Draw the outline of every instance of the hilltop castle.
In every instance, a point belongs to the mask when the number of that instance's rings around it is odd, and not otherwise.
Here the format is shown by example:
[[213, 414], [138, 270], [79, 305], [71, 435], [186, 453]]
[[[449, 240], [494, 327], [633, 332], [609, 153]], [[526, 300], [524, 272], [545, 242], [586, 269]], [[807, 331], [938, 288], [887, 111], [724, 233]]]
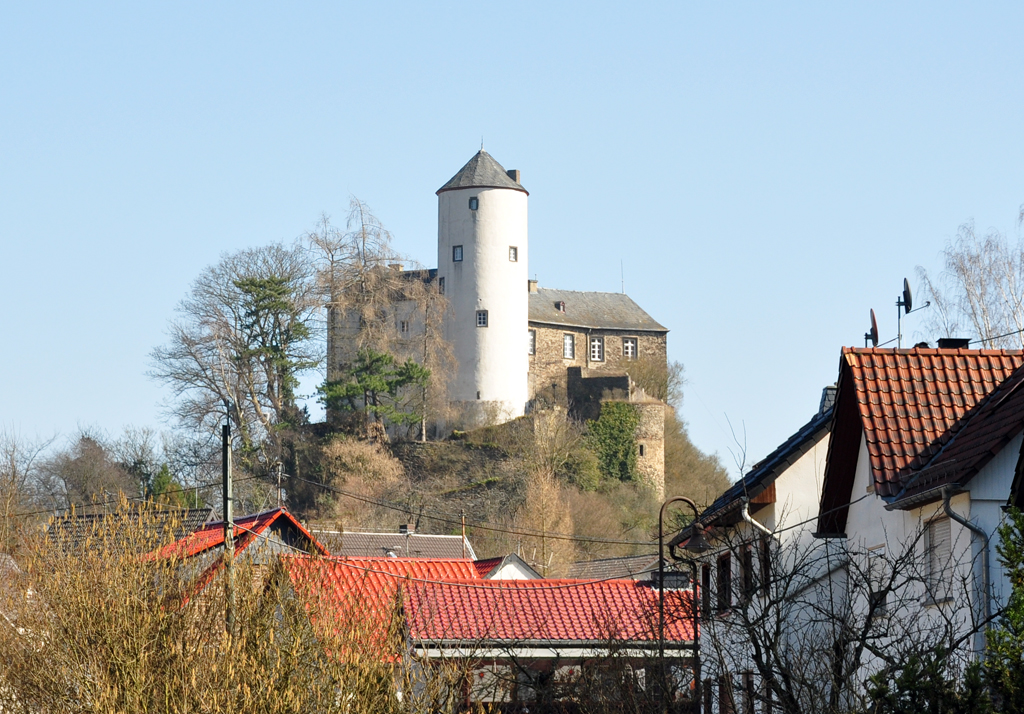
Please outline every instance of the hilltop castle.
[[[565, 407], [580, 418], [596, 418], [602, 400], [615, 399], [634, 402], [642, 417], [636, 435], [639, 447], [638, 471], [660, 490], [664, 475], [664, 403], [647, 397], [625, 373], [631, 363], [645, 362], [664, 372], [667, 363], [666, 340], [668, 331], [623, 293], [581, 292], [542, 288], [528, 277], [528, 193], [517, 170], [506, 170], [482, 149], [438, 190], [438, 250], [436, 271], [407, 271], [412, 279], [423, 280], [445, 296], [450, 306], [444, 320], [444, 333], [453, 350], [456, 366], [449, 388], [455, 426], [466, 427], [491, 422], [504, 422], [545, 407]], [[350, 342], [336, 337], [329, 339], [328, 379], [351, 357], [344, 347]], [[410, 331], [410, 321], [396, 316], [396, 330]], [[345, 320], [331, 320], [341, 330], [352, 326]]]

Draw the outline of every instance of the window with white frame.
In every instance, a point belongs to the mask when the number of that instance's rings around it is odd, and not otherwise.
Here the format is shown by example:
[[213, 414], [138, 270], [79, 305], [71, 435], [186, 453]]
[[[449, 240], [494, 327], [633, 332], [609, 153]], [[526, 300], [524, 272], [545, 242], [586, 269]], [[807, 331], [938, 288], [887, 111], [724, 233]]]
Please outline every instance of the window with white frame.
[[875, 613], [880, 614], [885, 612], [887, 603], [887, 596], [884, 591], [888, 577], [888, 564], [886, 558], [886, 545], [880, 545], [867, 549], [869, 584], [870, 590], [869, 594], [870, 604], [874, 609]]
[[947, 516], [927, 522], [925, 537], [926, 558], [928, 567], [928, 598], [934, 602], [946, 599], [945, 583], [949, 580], [949, 575], [951, 556], [951, 541], [950, 520]]
[[477, 310], [476, 313], [476, 327], [488, 327], [488, 310]]
[[623, 358], [631, 360], [636, 359], [638, 354], [637, 349], [637, 338], [633, 337], [623, 337]]
[[528, 355], [536, 355], [536, 330], [528, 330]]
[[518, 262], [518, 248], [515, 246], [509, 246], [509, 262]]
[[575, 359], [575, 343], [574, 334], [563, 334], [563, 358], [568, 359]]
[[590, 360], [596, 362], [600, 362], [604, 361], [604, 337], [590, 337]]
[[459, 262], [463, 261], [463, 245], [457, 245], [453, 247], [453, 262]]
[[470, 197], [468, 205], [469, 205], [469, 209], [474, 211], [478, 210], [479, 206], [479, 201], [478, 197]]

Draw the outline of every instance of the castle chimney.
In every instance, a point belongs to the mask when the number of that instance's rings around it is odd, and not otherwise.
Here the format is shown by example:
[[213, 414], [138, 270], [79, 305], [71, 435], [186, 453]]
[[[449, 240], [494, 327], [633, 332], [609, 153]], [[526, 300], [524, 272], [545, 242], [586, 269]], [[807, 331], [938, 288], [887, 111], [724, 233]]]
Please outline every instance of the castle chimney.
[[506, 170], [506, 174], [514, 181], [518, 184], [522, 182], [520, 180], [521, 174], [520, 170], [514, 169]]
[[538, 287], [538, 280], [528, 280], [528, 289], [529, 293], [537, 293], [539, 288]]

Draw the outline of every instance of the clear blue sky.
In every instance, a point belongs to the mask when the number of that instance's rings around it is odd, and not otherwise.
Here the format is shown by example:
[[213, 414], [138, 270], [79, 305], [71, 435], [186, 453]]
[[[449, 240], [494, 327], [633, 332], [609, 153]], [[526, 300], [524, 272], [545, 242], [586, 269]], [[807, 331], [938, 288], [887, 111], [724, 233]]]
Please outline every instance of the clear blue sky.
[[627, 293], [670, 329], [669, 357], [684, 362], [689, 380], [683, 414], [699, 447], [729, 459], [726, 419], [746, 426], [749, 462], [762, 457], [812, 416], [822, 387], [836, 378], [841, 345], [862, 345], [869, 307], [876, 308], [884, 341], [895, 333], [895, 297], [916, 266], [940, 270], [940, 251], [964, 220], [1014, 233], [1018, 207], [1024, 199], [1024, 7], [1019, 4], [885, 3], [779, 3], [566, 4], [520, 3], [187, 4], [7, 3], [0, 21], [0, 217], [2, 329], [0, 424], [29, 436], [68, 434], [82, 424], [117, 432], [126, 424], [159, 426], [164, 388], [145, 377], [149, 356], [193, 278], [224, 251], [299, 237], [325, 212], [342, 221], [351, 194], [368, 202], [395, 234], [399, 248], [431, 267], [435, 263], [436, 191], [485, 142], [505, 168], [520, 168], [530, 195], [530, 269], [546, 287], [618, 291], [623, 260]]

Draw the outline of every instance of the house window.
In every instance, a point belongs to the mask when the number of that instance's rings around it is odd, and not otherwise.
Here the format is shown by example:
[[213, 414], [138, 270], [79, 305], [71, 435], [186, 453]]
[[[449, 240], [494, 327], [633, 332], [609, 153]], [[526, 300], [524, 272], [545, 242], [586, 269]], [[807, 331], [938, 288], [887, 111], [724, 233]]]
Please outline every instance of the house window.
[[590, 360], [596, 362], [600, 362], [604, 361], [604, 337], [591, 337], [590, 342]]
[[536, 355], [536, 330], [528, 330], [528, 355]]
[[459, 262], [463, 261], [463, 245], [457, 245], [453, 247], [453, 262]]
[[488, 310], [477, 310], [476, 313], [476, 327], [488, 327]]
[[469, 197], [469, 209], [474, 211], [478, 210], [479, 204], [478, 197]]
[[721, 674], [718, 679], [718, 688], [719, 710], [719, 714], [735, 714], [735, 709], [733, 697], [733, 683], [730, 675], [726, 674]]
[[563, 334], [563, 358], [568, 359], [575, 359], [575, 342], [573, 334]]
[[925, 540], [928, 568], [928, 594], [931, 601], [943, 600], [946, 594], [943, 588], [944, 583], [948, 577], [951, 555], [950, 544], [950, 520], [947, 516], [929, 521], [926, 527]]
[[701, 565], [701, 613], [704, 618], [710, 616], [711, 604], [711, 569], [710, 565], [705, 563]]
[[760, 575], [760, 586], [767, 595], [771, 581], [772, 567], [772, 539], [766, 535], [761, 538], [759, 545]]
[[717, 565], [717, 606], [719, 611], [726, 611], [732, 608], [732, 585], [731, 581], [732, 575], [731, 557], [728, 552], [718, 558]]
[[637, 338], [633, 337], [623, 337], [623, 358], [632, 360], [637, 358]]
[[400, 332], [403, 334], [408, 334], [410, 330], [410, 325], [409, 321], [403, 320], [400, 323]]
[[509, 246], [509, 262], [518, 262], [518, 250], [516, 246]]
[[867, 550], [868, 560], [869, 590], [870, 605], [877, 614], [885, 613], [887, 604], [887, 595], [884, 591], [886, 587], [887, 573], [886, 549], [885, 544], [871, 548]]
[[753, 548], [748, 545], [743, 547], [740, 553], [740, 563], [741, 591], [744, 601], [749, 600], [752, 596], [756, 589]]
[[438, 284], [438, 290], [439, 294], [444, 295], [445, 293], [445, 277], [440, 277]]
[[714, 694], [714, 680], [711, 678], [706, 678], [703, 683], [703, 711], [709, 714], [713, 714]]
[[755, 690], [754, 675], [752, 671], [746, 671], [742, 673], [743, 701], [743, 714], [755, 714]]

